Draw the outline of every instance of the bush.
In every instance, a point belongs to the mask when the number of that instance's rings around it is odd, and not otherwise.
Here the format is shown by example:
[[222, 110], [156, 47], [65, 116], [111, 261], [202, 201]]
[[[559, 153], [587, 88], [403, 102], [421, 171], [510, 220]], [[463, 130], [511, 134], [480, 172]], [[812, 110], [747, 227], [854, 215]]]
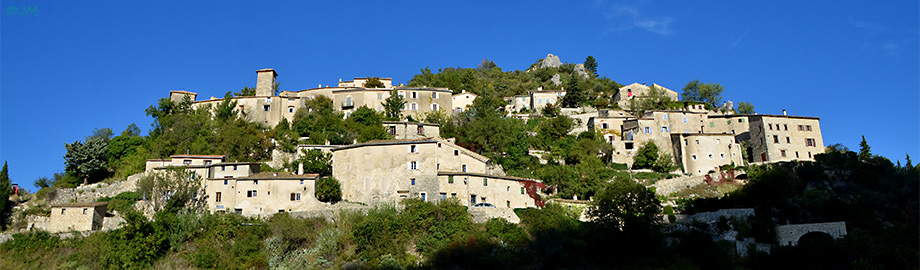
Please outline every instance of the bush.
[[340, 185], [337, 179], [330, 176], [320, 178], [316, 181], [315, 194], [316, 198], [320, 201], [325, 202], [335, 203], [341, 201], [342, 194]]
[[117, 211], [120, 213], [124, 213], [133, 209], [133, 204], [141, 199], [140, 195], [137, 192], [130, 191], [124, 192], [118, 194], [114, 197], [105, 197], [97, 199], [100, 202], [108, 202], [108, 211]]
[[515, 245], [525, 243], [527, 239], [527, 233], [521, 228], [514, 224], [513, 224], [502, 218], [492, 218], [485, 224], [487, 236], [511, 245]]

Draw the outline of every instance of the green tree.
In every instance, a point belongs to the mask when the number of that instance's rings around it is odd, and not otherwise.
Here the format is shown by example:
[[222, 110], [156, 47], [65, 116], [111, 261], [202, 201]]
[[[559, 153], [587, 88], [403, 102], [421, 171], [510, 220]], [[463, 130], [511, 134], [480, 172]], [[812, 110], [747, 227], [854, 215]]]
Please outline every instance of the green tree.
[[245, 96], [255, 96], [256, 92], [255, 88], [245, 87], [238, 92], [233, 93], [235, 97], [236, 96], [238, 97]]
[[271, 137], [275, 139], [278, 149], [285, 152], [291, 153], [295, 151], [299, 140], [299, 136], [292, 130], [290, 122], [286, 118], [282, 118], [282, 119], [274, 128], [271, 133]]
[[228, 121], [236, 119], [237, 115], [236, 109], [238, 102], [234, 100], [232, 95], [229, 90], [225, 95], [223, 101], [217, 104], [215, 112], [215, 118], [221, 123], [225, 123]]
[[303, 149], [302, 151], [301, 157], [292, 162], [287, 167], [291, 169], [292, 171], [299, 168], [299, 164], [303, 164], [304, 172], [307, 173], [316, 173], [322, 176], [328, 176], [332, 174], [332, 168], [331, 161], [332, 155], [317, 149]]
[[736, 111], [737, 113], [742, 114], [755, 114], [754, 106], [750, 103], [745, 101], [741, 101], [738, 105]]
[[859, 160], [866, 161], [870, 160], [872, 157], [870, 149], [872, 149], [871, 148], [867, 142], [864, 135], [863, 134], [860, 144], [860, 149], [858, 155]]
[[588, 56], [584, 62], [585, 69], [588, 71], [595, 77], [597, 76], [597, 68], [598, 64], [593, 56]]
[[0, 228], [6, 228], [6, 221], [10, 214], [11, 205], [9, 199], [12, 192], [11, 181], [9, 177], [8, 168], [7, 162], [5, 161], [1, 171], [0, 169]]
[[661, 153], [657, 158], [653, 164], [651, 168], [653, 170], [660, 173], [668, 173], [677, 169], [677, 165], [674, 162], [673, 156], [669, 153]]
[[201, 188], [201, 180], [199, 176], [193, 172], [185, 168], [178, 167], [176, 168], [171, 168], [149, 174], [137, 181], [137, 192], [151, 204], [153, 211], [158, 212], [163, 209], [169, 212], [175, 212], [180, 209], [190, 206], [195, 207], [201, 207], [202, 200], [195, 198], [202, 198], [202, 196], [198, 196]]
[[336, 203], [336, 202], [340, 201], [342, 196], [340, 184], [338, 180], [331, 176], [325, 176], [318, 179], [316, 183], [315, 195], [318, 200], [324, 202]]
[[710, 108], [715, 108], [720, 105], [722, 98], [722, 93], [724, 92], [724, 88], [720, 84], [714, 83], [702, 83], [698, 80], [694, 80], [689, 82], [683, 89], [683, 101], [689, 101], [704, 102], [710, 106]]
[[399, 94], [399, 93], [396, 89], [390, 90], [390, 95], [383, 103], [384, 108], [386, 117], [390, 120], [397, 121], [401, 119], [401, 113], [406, 103], [405, 98]]
[[668, 109], [672, 101], [665, 90], [654, 86], [649, 87], [649, 92], [636, 96], [629, 100], [629, 110], [635, 117], [640, 117], [649, 111], [656, 110], [661, 110]]
[[65, 171], [72, 174], [78, 179], [83, 180], [83, 184], [93, 183], [103, 179], [108, 176], [109, 172], [107, 164], [108, 159], [107, 144], [106, 140], [100, 137], [94, 137], [90, 136], [86, 142], [76, 141], [71, 144], [64, 144], [67, 151], [64, 157], [65, 161]]
[[576, 108], [581, 106], [587, 99], [587, 88], [582, 82], [578, 76], [572, 76], [567, 84], [566, 89], [565, 87], [566, 93], [562, 100], [562, 106], [569, 108]]
[[827, 145], [829, 146], [825, 147], [825, 152], [828, 153], [834, 152], [844, 154], [851, 151], [850, 150], [850, 149], [842, 144], [838, 143], [837, 144]]
[[385, 86], [383, 82], [381, 81], [379, 77], [370, 77], [369, 79], [368, 77], [364, 85], [365, 88], [384, 88]]
[[660, 218], [658, 216], [661, 211], [660, 202], [654, 193], [642, 185], [627, 179], [619, 178], [606, 186], [602, 191], [595, 195], [594, 200], [589, 207], [588, 215], [596, 218], [596, 222], [609, 227], [624, 231], [650, 230], [656, 227], [659, 223]]
[[652, 169], [659, 157], [659, 148], [653, 141], [649, 141], [639, 148], [634, 158], [634, 162], [632, 167], [638, 169]]
[[47, 188], [53, 186], [53, 180], [52, 180], [47, 177], [41, 176], [43, 177], [40, 177], [34, 181], [34, 185], [40, 189], [45, 188]]

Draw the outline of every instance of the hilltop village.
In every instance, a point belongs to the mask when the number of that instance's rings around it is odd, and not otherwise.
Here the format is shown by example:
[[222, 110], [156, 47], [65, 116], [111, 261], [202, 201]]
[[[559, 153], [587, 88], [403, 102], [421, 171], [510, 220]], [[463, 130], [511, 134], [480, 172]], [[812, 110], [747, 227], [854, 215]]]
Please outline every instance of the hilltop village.
[[[242, 269], [284, 269], [465, 268], [666, 268], [670, 269], [793, 268], [803, 262], [847, 261], [852, 265], [910, 266], [916, 247], [902, 243], [868, 259], [866, 252], [916, 235], [916, 216], [896, 209], [916, 209], [917, 170], [908, 157], [906, 167], [871, 154], [864, 139], [858, 154], [839, 144], [824, 145], [819, 118], [786, 112], [757, 113], [748, 102], [721, 101], [722, 85], [694, 80], [683, 87], [639, 82], [621, 84], [597, 74], [593, 56], [581, 64], [563, 63], [551, 53], [525, 70], [505, 71], [486, 59], [476, 68], [423, 69], [404, 85], [385, 77], [360, 77], [302, 90], [281, 90], [279, 70], [256, 69], [255, 86], [204, 99], [195, 91], [173, 90], [144, 111], [155, 120], [146, 136], [133, 124], [117, 135], [107, 128], [97, 129], [85, 139], [66, 144], [65, 172], [35, 180], [38, 191], [15, 187], [4, 233], [0, 233], [0, 255], [22, 259], [0, 261], [0, 268], [182, 269], [191, 268]], [[0, 179], [7, 178], [4, 165]]]

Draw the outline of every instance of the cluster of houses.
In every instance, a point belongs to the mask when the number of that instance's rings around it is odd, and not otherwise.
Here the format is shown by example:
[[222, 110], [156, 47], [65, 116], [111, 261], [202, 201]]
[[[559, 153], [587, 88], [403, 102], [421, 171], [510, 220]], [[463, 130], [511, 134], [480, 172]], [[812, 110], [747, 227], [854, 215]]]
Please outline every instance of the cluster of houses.
[[[502, 208], [534, 207], [542, 203], [540, 191], [544, 186], [540, 180], [507, 176], [499, 165], [486, 157], [459, 146], [452, 139], [440, 137], [438, 124], [407, 122], [382, 122], [394, 139], [346, 145], [300, 145], [297, 150], [316, 149], [332, 154], [332, 176], [340, 182], [343, 199], [366, 204], [389, 203], [410, 197], [435, 202], [455, 198], [468, 207], [483, 203]], [[802, 160], [813, 160], [814, 155], [824, 151], [818, 118], [786, 115], [738, 114], [708, 110], [702, 104], [688, 103], [682, 110], [654, 110], [637, 117], [624, 110], [591, 110], [584, 121], [578, 121], [582, 128], [597, 131], [615, 150], [611, 162], [631, 164], [638, 149], [648, 142], [654, 142], [663, 153], [670, 154], [686, 175], [705, 174], [724, 165]], [[210, 211], [258, 215], [315, 209], [322, 206], [313, 193], [318, 175], [300, 170], [292, 173], [260, 171], [260, 163], [227, 161], [223, 156], [197, 155], [175, 155], [167, 159], [146, 161], [147, 174], [171, 167], [186, 167], [201, 177]], [[242, 115], [251, 121], [274, 127], [283, 119], [293, 120], [296, 111], [304, 106], [306, 101], [321, 95], [332, 99], [335, 109], [348, 117], [357, 108], [363, 106], [380, 111], [384, 110], [382, 103], [394, 92], [406, 99], [402, 114], [417, 119], [432, 111], [462, 112], [477, 98], [475, 94], [463, 91], [456, 94], [445, 88], [393, 86], [391, 78], [381, 78], [382, 88], [365, 87], [368, 78], [355, 78], [350, 81], [339, 81], [337, 86], [278, 92], [274, 89], [277, 72], [272, 69], [257, 70], [257, 83], [254, 96], [233, 97]], [[509, 117], [519, 117], [527, 112], [538, 112], [549, 104], [559, 105], [566, 91], [537, 89], [525, 95], [506, 98]], [[631, 99], [640, 98], [651, 90], [646, 84], [633, 83], [619, 89], [613, 100], [623, 109]], [[213, 106], [224, 99], [196, 100], [197, 93], [185, 91], [170, 91], [170, 99], [177, 101], [189, 98], [193, 107]], [[56, 210], [69, 215], [99, 206], [75, 205], [79, 210]], [[679, 93], [653, 83], [675, 102]]]

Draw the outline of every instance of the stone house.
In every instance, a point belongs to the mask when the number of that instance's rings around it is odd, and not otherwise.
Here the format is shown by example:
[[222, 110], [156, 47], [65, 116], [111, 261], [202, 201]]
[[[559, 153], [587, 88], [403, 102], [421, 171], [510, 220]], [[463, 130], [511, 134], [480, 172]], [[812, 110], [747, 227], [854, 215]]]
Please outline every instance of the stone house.
[[541, 90], [530, 92], [530, 105], [531, 111], [535, 112], [539, 112], [545, 107], [549, 104], [557, 105], [561, 104], [562, 100], [566, 93], [564, 90]]
[[[458, 146], [448, 140], [429, 138], [410, 140], [396, 140], [376, 141], [340, 147], [333, 150], [333, 176], [341, 182], [343, 199], [371, 204], [382, 203], [390, 203], [407, 198], [418, 198], [434, 202], [451, 197], [458, 197], [464, 205], [471, 205], [481, 201], [483, 194], [492, 202], [502, 202], [513, 207], [533, 206], [533, 199], [530, 195], [517, 192], [510, 192], [512, 187], [518, 192], [520, 186], [542, 184], [536, 180], [510, 177], [505, 176], [501, 167], [492, 163], [488, 158]], [[458, 177], [475, 177], [483, 187], [474, 186], [475, 181], [468, 181], [460, 184]], [[493, 181], [492, 187], [488, 186], [488, 181]]]
[[224, 162], [224, 156], [220, 155], [173, 155], [168, 159], [159, 159], [147, 160], [145, 172], [149, 173], [161, 171], [175, 167], [179, 167], [186, 168], [202, 179], [202, 187], [207, 185], [206, 180], [212, 178], [234, 178], [248, 176], [260, 172], [261, 163], [255, 162]]
[[452, 97], [452, 101], [453, 111], [457, 113], [464, 111], [469, 107], [472, 106], [473, 102], [478, 96], [465, 90], [463, 90], [458, 94], [454, 94]]
[[753, 163], [801, 160], [814, 160], [814, 154], [824, 153], [824, 146], [818, 117], [813, 117], [778, 115], [748, 115], [751, 137], [750, 141]]
[[[614, 96], [613, 100], [622, 108], [628, 108], [628, 100], [638, 96], [646, 95], [649, 91], [650, 87], [645, 84], [633, 83], [619, 88], [619, 90]], [[672, 101], [679, 101], [679, 94], [674, 91], [657, 84], [653, 83], [653, 86], [657, 88], [665, 91], [667, 96], [671, 98]]]
[[51, 208], [51, 215], [47, 230], [52, 233], [75, 231], [92, 231], [101, 229], [102, 227], [107, 207], [107, 202], [91, 202], [87, 203], [74, 203], [59, 205], [53, 205]]
[[733, 134], [719, 133], [670, 133], [671, 140], [671, 144], [663, 147], [671, 147], [671, 152], [673, 153], [678, 165], [680, 165], [685, 173], [693, 175], [702, 175], [707, 173], [711, 170], [718, 171], [718, 167], [724, 165], [742, 165], [742, 150], [739, 144], [735, 140]]
[[295, 174], [280, 172], [263, 172], [241, 177], [229, 178], [208, 178], [205, 190], [209, 211], [213, 213], [229, 212], [246, 215], [269, 215], [274, 213], [303, 211], [318, 208], [320, 203], [314, 196], [317, 174], [305, 174], [299, 173]]
[[438, 124], [414, 122], [388, 121], [383, 121], [382, 123], [388, 134], [396, 139], [409, 139], [432, 138], [440, 138], [440, 125]]

